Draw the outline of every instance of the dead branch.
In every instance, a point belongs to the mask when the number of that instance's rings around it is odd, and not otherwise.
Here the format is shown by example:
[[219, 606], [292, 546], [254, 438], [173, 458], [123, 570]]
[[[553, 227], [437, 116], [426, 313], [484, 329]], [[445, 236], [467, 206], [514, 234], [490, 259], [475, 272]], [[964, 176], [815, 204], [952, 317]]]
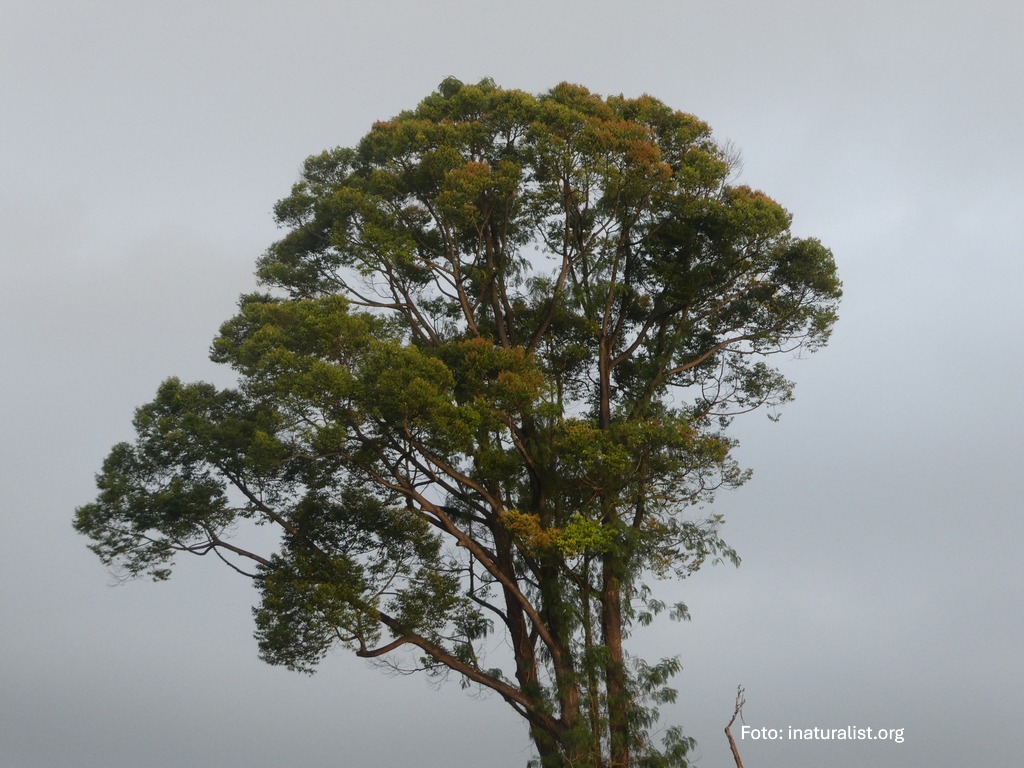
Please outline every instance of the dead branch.
[[745, 690], [742, 685], [738, 686], [734, 711], [732, 717], [724, 730], [729, 742], [730, 748], [737, 768], [743, 768], [743, 764], [734, 738], [731, 733], [731, 728], [738, 716], [743, 723], [743, 718], [742, 709], [745, 704]]

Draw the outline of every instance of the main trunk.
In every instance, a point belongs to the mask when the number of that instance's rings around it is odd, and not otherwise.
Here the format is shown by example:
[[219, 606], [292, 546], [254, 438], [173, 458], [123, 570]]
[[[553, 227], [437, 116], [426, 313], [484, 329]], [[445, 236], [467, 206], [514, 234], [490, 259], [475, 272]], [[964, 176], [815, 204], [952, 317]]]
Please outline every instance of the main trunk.
[[622, 643], [623, 637], [621, 582], [620, 564], [616, 555], [610, 554], [604, 558], [602, 574], [602, 606], [601, 623], [603, 639], [607, 655], [604, 668], [607, 701], [609, 744], [609, 768], [628, 768], [630, 760], [629, 737], [629, 712], [630, 708], [628, 684]]

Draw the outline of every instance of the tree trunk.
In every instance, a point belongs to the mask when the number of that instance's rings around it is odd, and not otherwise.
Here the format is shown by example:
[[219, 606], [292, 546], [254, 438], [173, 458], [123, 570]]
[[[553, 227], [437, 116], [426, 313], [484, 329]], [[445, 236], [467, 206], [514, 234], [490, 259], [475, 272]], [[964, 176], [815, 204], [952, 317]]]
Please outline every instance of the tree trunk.
[[622, 622], [621, 579], [618, 558], [615, 554], [608, 554], [604, 559], [602, 583], [602, 633], [608, 656], [605, 670], [610, 746], [608, 768], [628, 768], [630, 760], [628, 682], [626, 672], [622, 642]]

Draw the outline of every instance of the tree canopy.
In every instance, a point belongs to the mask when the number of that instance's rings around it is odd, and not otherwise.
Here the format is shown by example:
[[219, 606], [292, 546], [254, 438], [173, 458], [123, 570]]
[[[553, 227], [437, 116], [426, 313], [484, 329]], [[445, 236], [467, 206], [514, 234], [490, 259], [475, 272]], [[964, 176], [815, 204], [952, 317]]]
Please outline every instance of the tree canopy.
[[[448, 79], [415, 109], [378, 124], [353, 148], [336, 148], [306, 159], [300, 180], [274, 210], [284, 234], [257, 263], [265, 293], [246, 295], [213, 344], [212, 358], [238, 371], [235, 389], [169, 379], [135, 416], [136, 442], [114, 446], [98, 478], [98, 499], [78, 509], [75, 524], [104, 562], [129, 577], [167, 578], [179, 554], [214, 555], [254, 582], [260, 598], [254, 613], [260, 654], [266, 661], [309, 672], [336, 646], [387, 664], [419, 668], [493, 691], [527, 722], [539, 762], [546, 767], [684, 766], [692, 742], [675, 727], [653, 736], [658, 705], [675, 695], [665, 684], [680, 665], [675, 658], [650, 664], [625, 652], [629, 629], [663, 611], [685, 619], [685, 605], [665, 606], [653, 589], [660, 577], [685, 577], [712, 559], [737, 560], [720, 536], [721, 517], [701, 512], [717, 491], [744, 482], [727, 429], [735, 415], [791, 400], [792, 384], [768, 362], [774, 354], [816, 349], [827, 341], [841, 292], [832, 255], [819, 241], [792, 236], [788, 211], [761, 191], [732, 183], [733, 159], [706, 124], [649, 96], [604, 98], [566, 82], [541, 95]], [[255, 549], [245, 525], [273, 526], [281, 535], [269, 550]]]

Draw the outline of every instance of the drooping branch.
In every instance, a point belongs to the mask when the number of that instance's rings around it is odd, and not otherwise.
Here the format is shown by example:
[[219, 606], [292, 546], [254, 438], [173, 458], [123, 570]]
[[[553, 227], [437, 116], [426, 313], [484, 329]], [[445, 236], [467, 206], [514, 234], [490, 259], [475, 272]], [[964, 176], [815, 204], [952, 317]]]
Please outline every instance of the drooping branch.
[[[521, 691], [508, 684], [481, 671], [472, 665], [454, 656], [441, 647], [418, 634], [405, 632], [400, 622], [391, 616], [378, 610], [377, 614], [381, 622], [399, 636], [391, 645], [396, 648], [405, 644], [415, 645], [435, 660], [454, 671], [479, 684], [496, 692], [525, 717], [553, 733], [561, 732], [562, 727], [556, 718], [545, 712], [533, 701]], [[365, 653], [377, 655], [372, 650]]]

